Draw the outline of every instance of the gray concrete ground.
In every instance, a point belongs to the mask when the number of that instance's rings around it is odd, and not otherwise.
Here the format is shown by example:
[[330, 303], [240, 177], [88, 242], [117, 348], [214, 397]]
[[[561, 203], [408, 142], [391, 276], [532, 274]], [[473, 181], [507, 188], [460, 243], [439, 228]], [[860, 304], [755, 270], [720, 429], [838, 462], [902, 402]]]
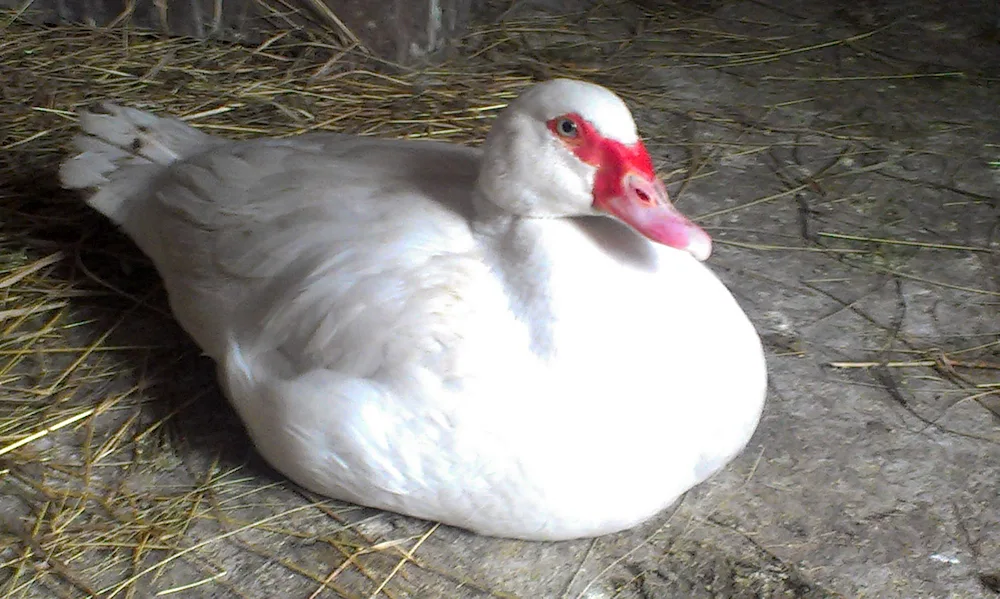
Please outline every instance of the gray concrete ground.
[[[175, 340], [183, 355], [167, 365], [138, 364], [131, 384], [155, 370], [171, 379], [154, 387], [148, 409], [159, 418], [178, 410], [150, 461], [158, 466], [132, 472], [125, 483], [143, 500], [184, 497], [214, 481], [215, 495], [192, 509], [206, 513], [181, 532], [171, 563], [143, 575], [145, 595], [224, 572], [209, 583], [176, 592], [175, 597], [347, 597], [692, 598], [1000, 598], [1000, 190], [1000, 48], [991, 7], [984, 3], [725, 1], [685, 2], [683, 30], [641, 18], [636, 5], [619, 15], [620, 39], [660, 44], [663, 60], [640, 73], [636, 89], [658, 90], [656, 104], [638, 101], [637, 118], [651, 151], [673, 177], [672, 192], [683, 210], [701, 219], [718, 243], [712, 263], [755, 321], [767, 345], [771, 382], [765, 417], [749, 447], [736, 462], [644, 527], [616, 535], [568, 543], [530, 543], [491, 539], [394, 515], [334, 504], [322, 512], [254, 457], [238, 422], [214, 390], [211, 366], [195, 356], [170, 321], [151, 312], [125, 316], [113, 336], [123, 339]], [[732, 54], [740, 36], [798, 50], [765, 60], [711, 57], [714, 48]], [[524, 38], [542, 56], [554, 56], [545, 35]], [[92, 585], [122, 580], [92, 567]], [[10, 520], [28, 511], [0, 498]], [[545, 8], [540, 4], [516, 8], [513, 17]], [[331, 579], [334, 589], [322, 589], [314, 577]], [[336, 523], [355, 523], [352, 529], [338, 532]], [[83, 443], [80, 431], [63, 442]], [[701, 57], [674, 54], [694, 49]]]

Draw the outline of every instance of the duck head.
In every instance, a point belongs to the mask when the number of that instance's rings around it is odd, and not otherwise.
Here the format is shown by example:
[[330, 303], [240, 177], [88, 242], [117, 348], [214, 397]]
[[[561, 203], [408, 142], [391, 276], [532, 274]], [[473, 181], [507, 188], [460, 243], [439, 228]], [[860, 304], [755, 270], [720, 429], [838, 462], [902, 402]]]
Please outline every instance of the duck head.
[[617, 218], [650, 240], [688, 252], [699, 260], [706, 260], [711, 252], [711, 240], [703, 230], [680, 213], [670, 201], [665, 186], [655, 173], [651, 158], [640, 139], [631, 113], [619, 97], [601, 86], [567, 79], [556, 79], [531, 87], [501, 113], [487, 138], [478, 187], [485, 198], [500, 209], [524, 217], [567, 217], [600, 214]]

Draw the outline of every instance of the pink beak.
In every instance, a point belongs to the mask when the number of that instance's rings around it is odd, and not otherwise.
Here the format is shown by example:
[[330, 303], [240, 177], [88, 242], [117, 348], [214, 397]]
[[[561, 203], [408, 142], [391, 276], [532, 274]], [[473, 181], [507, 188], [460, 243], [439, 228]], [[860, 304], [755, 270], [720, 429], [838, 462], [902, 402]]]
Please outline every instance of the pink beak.
[[670, 201], [665, 186], [655, 175], [650, 178], [631, 170], [621, 179], [621, 192], [595, 201], [595, 207], [616, 217], [649, 239], [667, 246], [686, 251], [700, 261], [706, 261], [712, 252], [712, 243], [708, 234], [702, 229], [680, 213]]

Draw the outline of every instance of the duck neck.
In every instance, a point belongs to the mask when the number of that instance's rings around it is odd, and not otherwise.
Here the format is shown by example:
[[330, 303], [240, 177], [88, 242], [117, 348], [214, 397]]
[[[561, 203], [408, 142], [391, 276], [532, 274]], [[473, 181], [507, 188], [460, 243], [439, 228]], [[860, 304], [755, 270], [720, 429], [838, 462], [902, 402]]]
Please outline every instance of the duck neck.
[[510, 307], [516, 318], [529, 328], [531, 340], [531, 350], [541, 357], [548, 357], [554, 352], [552, 299], [550, 293], [551, 263], [550, 256], [545, 247], [543, 233], [547, 219], [528, 218], [511, 213], [493, 203], [482, 189], [477, 189], [473, 203], [475, 210], [473, 230], [485, 252], [485, 257], [489, 266], [499, 279], [505, 291]]

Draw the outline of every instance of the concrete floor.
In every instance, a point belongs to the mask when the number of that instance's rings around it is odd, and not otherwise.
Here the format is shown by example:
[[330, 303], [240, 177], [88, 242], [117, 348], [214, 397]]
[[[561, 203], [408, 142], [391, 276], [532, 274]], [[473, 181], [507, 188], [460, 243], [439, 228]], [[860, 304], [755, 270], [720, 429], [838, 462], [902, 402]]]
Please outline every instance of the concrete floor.
[[[756, 323], [767, 345], [771, 386], [764, 418], [748, 449], [732, 466], [686, 495], [678, 505], [636, 530], [592, 540], [562, 543], [529, 543], [490, 539], [374, 510], [334, 506], [329, 514], [280, 515], [305, 503], [302, 495], [254, 457], [236, 418], [215, 391], [210, 365], [194, 356], [181, 358], [169, 384], [154, 389], [164, 403], [149, 408], [162, 414], [184, 404], [163, 442], [159, 473], [136, 473], [127, 484], [159, 490], [199, 486], [208, 471], [228, 482], [219, 505], [246, 492], [258, 498], [221, 519], [201, 519], [184, 534], [209, 561], [226, 570], [223, 580], [175, 593], [179, 597], [336, 597], [335, 590], [324, 590], [303, 571], [333, 576], [342, 596], [578, 598], [1000, 598], [1000, 344], [1000, 44], [989, 4], [838, 1], [717, 1], [688, 3], [677, 11], [692, 28], [674, 31], [660, 25], [637, 31], [634, 6], [617, 25], [624, 36], [661, 44], [663, 61], [641, 72], [643, 89], [660, 89], [662, 110], [636, 109], [640, 129], [665, 172], [691, 165], [696, 179], [670, 188], [682, 210], [701, 219], [718, 244], [712, 263]], [[760, 62], [671, 55], [688, 49], [713, 52], [700, 28], [796, 48], [838, 42]], [[123, 339], [181, 337], [165, 318], [138, 316], [115, 331]], [[149, 593], [208, 575], [180, 558], [148, 581]], [[355, 524], [351, 537], [335, 537], [331, 517]], [[233, 523], [272, 518], [275, 526], [242, 530]], [[512, 16], [546, 8], [538, 3], [521, 7]], [[336, 570], [345, 555], [353, 555], [354, 565]], [[948, 368], [941, 353], [964, 363]]]

